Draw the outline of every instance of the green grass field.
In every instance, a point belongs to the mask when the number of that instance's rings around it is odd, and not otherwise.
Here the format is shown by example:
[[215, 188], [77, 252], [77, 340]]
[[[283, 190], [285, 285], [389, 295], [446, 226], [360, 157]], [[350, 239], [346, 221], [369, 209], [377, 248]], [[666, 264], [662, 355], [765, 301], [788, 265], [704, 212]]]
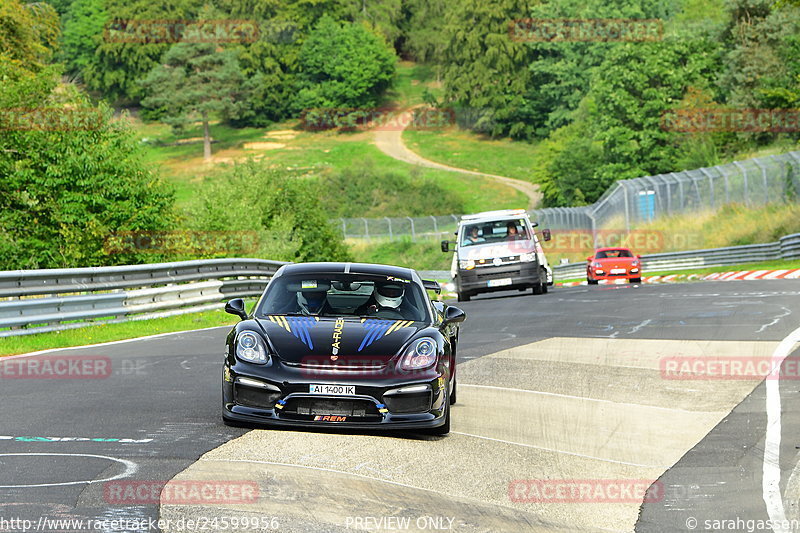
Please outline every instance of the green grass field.
[[[142, 136], [152, 140], [147, 144], [147, 160], [159, 168], [161, 175], [175, 186], [178, 205], [184, 207], [190, 205], [198, 190], [205, 186], [236, 162], [251, 157], [262, 161], [274, 168], [298, 169], [314, 175], [341, 170], [370, 159], [377, 172], [392, 172], [434, 181], [447, 193], [455, 196], [468, 213], [492, 209], [518, 207], [527, 203], [523, 193], [490, 179], [433, 169], [419, 168], [395, 160], [380, 152], [372, 142], [372, 134], [368, 132], [341, 133], [333, 132], [309, 132], [291, 129], [292, 124], [281, 124], [282, 129], [260, 130], [251, 129], [237, 130], [221, 125], [212, 126], [212, 136], [221, 141], [213, 146], [213, 162], [209, 165], [202, 160], [202, 143], [173, 146], [162, 145], [175, 143], [178, 139], [167, 129], [143, 125]], [[198, 126], [187, 131], [181, 138], [196, 139], [201, 133]], [[384, 216], [407, 216], [406, 212], [396, 212]], [[281, 135], [268, 137], [269, 131], [280, 131]], [[404, 191], [400, 190], [394, 193], [402, 196]]]
[[453, 128], [430, 130], [406, 130], [403, 134], [404, 143], [412, 150], [430, 160], [460, 168], [531, 181], [531, 170], [537, 163], [538, 153], [536, 144], [502, 139], [494, 139], [478, 134]]

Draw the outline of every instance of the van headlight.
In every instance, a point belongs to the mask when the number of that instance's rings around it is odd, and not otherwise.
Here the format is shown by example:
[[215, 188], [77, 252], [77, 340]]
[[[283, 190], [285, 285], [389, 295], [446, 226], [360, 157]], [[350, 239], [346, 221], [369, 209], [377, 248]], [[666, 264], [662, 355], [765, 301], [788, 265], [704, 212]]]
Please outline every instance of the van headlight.
[[238, 358], [246, 362], [261, 364], [266, 364], [269, 360], [265, 344], [261, 337], [255, 331], [244, 330], [239, 333], [235, 340], [235, 353]]
[[467, 270], [470, 270], [475, 268], [475, 261], [473, 260], [459, 260], [459, 268]]

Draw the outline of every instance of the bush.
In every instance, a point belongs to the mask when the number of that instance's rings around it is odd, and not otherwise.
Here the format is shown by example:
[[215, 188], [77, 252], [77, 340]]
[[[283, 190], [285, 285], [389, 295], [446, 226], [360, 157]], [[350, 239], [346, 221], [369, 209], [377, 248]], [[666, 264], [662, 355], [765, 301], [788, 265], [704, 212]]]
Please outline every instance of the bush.
[[14, 108], [36, 109], [39, 114], [30, 118], [29, 128], [0, 125], [0, 129], [8, 129], [0, 137], [0, 230], [0, 270], [65, 267], [79, 267], [146, 262], [159, 259], [150, 254], [127, 253], [107, 254], [105, 246], [107, 239], [121, 231], [162, 231], [170, 228], [174, 220], [172, 213], [173, 192], [145, 166], [138, 143], [126, 121], [112, 119], [110, 109], [106, 105], [94, 106], [84, 95], [69, 87], [56, 87], [58, 73], [50, 68], [33, 75], [14, 71], [12, 65], [0, 63], [0, 79], [6, 78], [0, 89], [0, 112], [6, 109], [5, 120], [17, 120]]
[[321, 199], [329, 209], [332, 217], [344, 217], [424, 216], [460, 213], [464, 211], [462, 203], [431, 180], [422, 179], [413, 169], [411, 177], [395, 172], [382, 172], [375, 168], [374, 164], [370, 159], [333, 174], [325, 176], [321, 179]]
[[[257, 242], [254, 249], [246, 250], [247, 255], [275, 260], [294, 261], [345, 261], [351, 259], [341, 237], [328, 221], [330, 215], [317, 196], [316, 182], [289, 173], [269, 168], [262, 164], [250, 161], [235, 166], [232, 171], [214, 182], [202, 195], [192, 210], [192, 229], [206, 231], [229, 231], [254, 232]], [[231, 250], [225, 255], [234, 256], [241, 255], [243, 250]]]

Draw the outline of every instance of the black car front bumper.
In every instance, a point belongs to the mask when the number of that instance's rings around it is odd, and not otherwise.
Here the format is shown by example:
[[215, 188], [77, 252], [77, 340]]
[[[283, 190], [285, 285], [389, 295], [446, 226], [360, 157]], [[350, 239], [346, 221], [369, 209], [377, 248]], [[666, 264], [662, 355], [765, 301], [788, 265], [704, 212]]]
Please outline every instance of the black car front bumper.
[[[444, 425], [448, 401], [446, 376], [434, 369], [402, 379], [395, 377], [348, 377], [329, 375], [312, 376], [300, 368], [290, 367], [279, 362], [267, 367], [238, 362], [232, 365], [226, 360], [223, 372], [223, 418], [233, 421], [282, 426], [345, 427], [371, 429], [390, 429], [433, 428]], [[321, 395], [308, 393], [311, 384], [323, 384], [355, 386], [354, 395]], [[402, 391], [414, 386], [410, 392]]]

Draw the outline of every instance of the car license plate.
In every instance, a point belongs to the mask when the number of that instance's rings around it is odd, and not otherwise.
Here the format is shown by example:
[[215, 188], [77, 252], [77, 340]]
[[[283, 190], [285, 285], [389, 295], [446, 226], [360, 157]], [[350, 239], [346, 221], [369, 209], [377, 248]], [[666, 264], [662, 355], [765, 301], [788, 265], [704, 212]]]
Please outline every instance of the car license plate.
[[615, 269], [611, 269], [610, 272], [612, 274], [624, 274], [626, 273], [626, 269], [622, 268], [619, 268]]
[[489, 280], [487, 283], [488, 287], [497, 287], [511, 285], [512, 283], [512, 279], [510, 278], [505, 278], [501, 279]]
[[349, 386], [325, 384], [309, 384], [309, 394], [330, 395], [355, 395], [355, 386]]

